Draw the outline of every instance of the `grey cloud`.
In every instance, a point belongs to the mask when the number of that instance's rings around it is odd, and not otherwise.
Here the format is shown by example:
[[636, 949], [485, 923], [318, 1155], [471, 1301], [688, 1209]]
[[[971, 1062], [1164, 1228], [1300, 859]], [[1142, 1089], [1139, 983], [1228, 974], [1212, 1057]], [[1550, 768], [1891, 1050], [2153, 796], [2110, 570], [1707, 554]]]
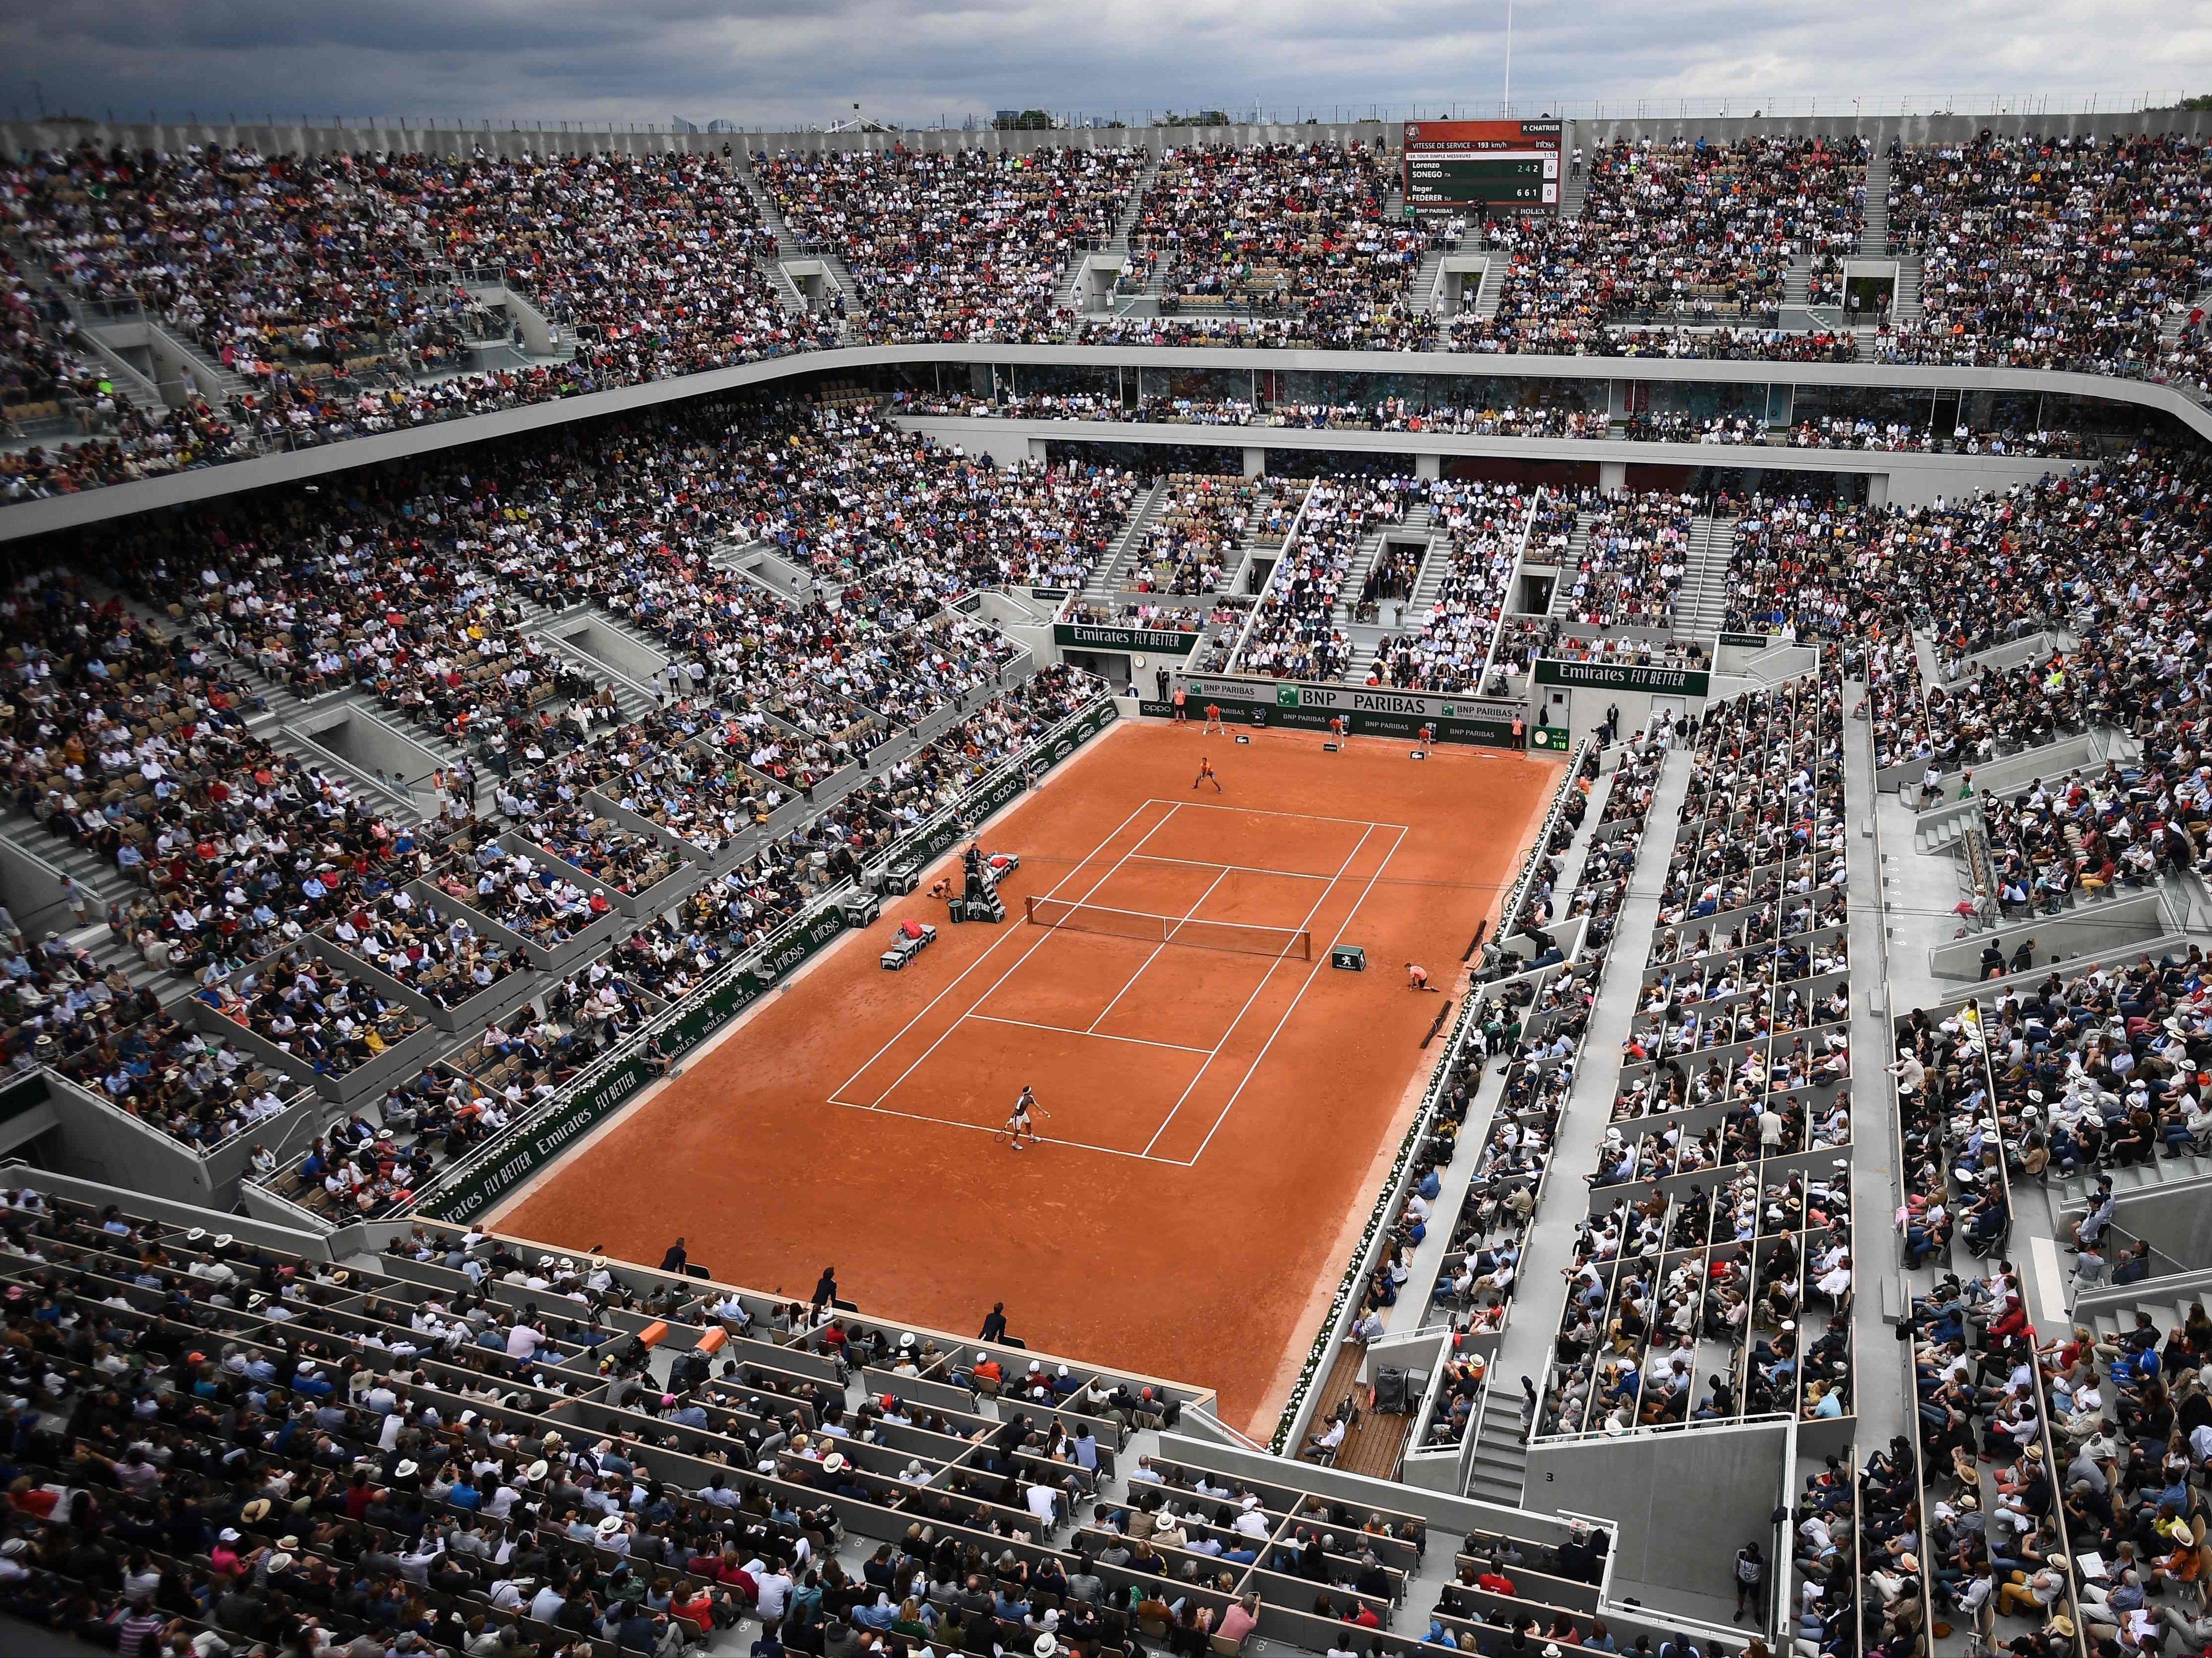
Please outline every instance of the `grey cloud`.
[[[1465, 114], [1495, 107], [1504, 78], [1504, 0], [1112, 0], [1088, 5], [1068, 0], [628, 0], [612, 5], [575, 0], [381, 0], [368, 5], [252, 0], [154, 4], [151, 0], [18, 0], [0, 16], [0, 60], [11, 65], [5, 104], [30, 105], [35, 77], [49, 106], [83, 112], [388, 114], [661, 119], [676, 112], [779, 125], [830, 119], [858, 100], [869, 113], [925, 121], [1017, 106], [1129, 114], [1199, 106], [1330, 112], [1459, 102]], [[2045, 92], [2063, 104], [2087, 95], [2212, 89], [2212, 5], [2108, 0], [2061, 9], [2036, 0], [1973, 0], [1948, 8], [1867, 0], [1842, 30], [1829, 10], [1769, 0], [1529, 2], [1515, 8], [1513, 79], [1516, 106], [1604, 100], [1612, 107], [1726, 97], [1745, 110], [1770, 100]]]

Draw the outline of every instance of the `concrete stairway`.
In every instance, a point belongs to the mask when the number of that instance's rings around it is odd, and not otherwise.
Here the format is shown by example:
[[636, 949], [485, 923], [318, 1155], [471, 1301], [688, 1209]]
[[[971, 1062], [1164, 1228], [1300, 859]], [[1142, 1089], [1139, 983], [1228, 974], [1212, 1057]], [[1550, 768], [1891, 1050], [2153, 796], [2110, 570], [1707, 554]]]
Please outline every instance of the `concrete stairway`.
[[1470, 1467], [1468, 1497], [1514, 1508], [1521, 1507], [1526, 1476], [1527, 1448], [1522, 1434], [1522, 1402], [1518, 1392], [1518, 1377], [1509, 1379], [1493, 1370]]
[[[1553, 588], [1551, 604], [1546, 614], [1568, 615], [1568, 600], [1583, 563], [1588, 553], [1591, 526], [1597, 513], [1589, 508], [1581, 508], [1577, 511], [1575, 525], [1565, 550], [1559, 555], [1558, 574]], [[1518, 594], [1509, 596], [1509, 607], [1518, 604]]]
[[1871, 160], [1867, 171], [1862, 229], [1856, 252], [1863, 257], [1887, 257], [1887, 239], [1888, 220], [1887, 193], [1892, 177], [1892, 161], [1886, 152], [1877, 152]]
[[1087, 596], [1099, 597], [1129, 587], [1138, 554], [1152, 523], [1158, 518], [1167, 500], [1170, 486], [1164, 481], [1156, 484], [1133, 511], [1127, 527], [1106, 559], [1101, 561], [1084, 590]]
[[1157, 175], [1160, 159], [1156, 155], [1149, 159], [1132, 186], [1127, 205], [1117, 223], [1112, 238], [1101, 248], [1087, 253], [1079, 253], [1072, 262], [1058, 296], [1056, 303], [1069, 310], [1079, 310], [1085, 270], [1092, 260], [1109, 260], [1117, 270], [1128, 256], [1130, 236], [1139, 219], [1144, 197]]
[[1431, 551], [1419, 571], [1413, 592], [1406, 604], [1406, 616], [1416, 619], [1425, 618], [1429, 615], [1453, 568], [1454, 562], [1446, 542], [1432, 542]]
[[[2142, 1291], [2136, 1307], [2151, 1314], [2160, 1332], [2186, 1325], [2197, 1295], [2191, 1291], [2179, 1299], [2168, 1300], [2172, 1291], [2160, 1292], [2158, 1282], [2154, 1278], [2134, 1286]], [[2100, 1341], [2117, 1340], [2135, 1328], [2134, 1308], [2119, 1313], [2087, 1309], [2077, 1315], [2079, 1321], [2087, 1323]]]
[[[2124, 1197], [2133, 1192], [2203, 1180], [2212, 1172], [2212, 1158], [2197, 1157], [2185, 1149], [2176, 1157], [2156, 1157], [2148, 1163], [2116, 1165], [2101, 1172], [2111, 1178], [2116, 1196]], [[2099, 1171], [2087, 1171], [2066, 1178], [2053, 1175], [2045, 1187], [2055, 1217], [2061, 1210], [2086, 1208], [2099, 1176]]]
[[1352, 626], [1358, 602], [1369, 574], [1380, 559], [1386, 539], [1395, 534], [1405, 534], [1404, 527], [1394, 524], [1385, 524], [1364, 537], [1349, 563], [1331, 613], [1333, 623], [1340, 629]]
[[[377, 810], [410, 821], [419, 821], [422, 814], [406, 789], [361, 770], [301, 733], [272, 719], [254, 726], [254, 735], [272, 749], [345, 784], [350, 792], [372, 802]], [[413, 729], [402, 726], [412, 738]]]
[[1501, 252], [1492, 252], [1486, 263], [1479, 290], [1470, 308], [1477, 318], [1489, 319], [1496, 315], [1506, 273], [1511, 261], [1510, 254]]
[[754, 262], [775, 293], [780, 304], [786, 315], [802, 316], [810, 314], [810, 308], [804, 295], [779, 262], [772, 259], [761, 259]]
[[[769, 230], [776, 237], [780, 257], [819, 258], [829, 274], [830, 283], [842, 292], [848, 313], [858, 312], [857, 291], [850, 271], [836, 252], [826, 246], [802, 251], [796, 245], [796, 240], [769, 191], [747, 165], [738, 174]], [[787, 274], [783, 279], [786, 285], [791, 284]]]
[[27, 812], [9, 808], [0, 818], [0, 836], [38, 860], [71, 877], [93, 901], [97, 913], [91, 925], [77, 928], [61, 920], [50, 925], [90, 954], [104, 973], [120, 966], [134, 987], [166, 983], [170, 991], [179, 993], [190, 987], [186, 981], [157, 974], [131, 946], [113, 935], [104, 917], [108, 906], [125, 903], [140, 890], [126, 879], [112, 862], [65, 837], [51, 834]]
[[252, 389], [244, 377], [221, 364], [218, 355], [210, 352], [198, 341], [155, 322], [149, 315], [149, 320], [179, 352], [190, 356], [198, 394], [216, 409], [226, 407], [233, 399], [251, 394]]
[[[1559, 216], [1561, 220], [1577, 220], [1581, 216], [1587, 195], [1589, 180], [1586, 173], [1580, 177], [1571, 176], [1562, 181]], [[1571, 165], [1570, 161], [1569, 170], [1571, 176]]]
[[1811, 303], [1810, 290], [1813, 260], [1809, 256], [1800, 255], [1792, 258], [1786, 272], [1781, 304], [1785, 308], [1806, 307]]
[[1917, 257], [1900, 256], [1898, 260], [1898, 273], [1892, 309], [1892, 323], [1898, 327], [1917, 325], [1923, 314], [1921, 289], [1923, 271], [1921, 259]]
[[611, 688], [623, 722], [640, 720], [657, 710], [660, 704], [658, 695], [647, 692], [641, 685], [613, 671], [609, 665], [578, 647], [549, 634], [539, 635], [543, 643], [586, 674]]
[[2169, 349], [2179, 343], [2191, 311], [2205, 307], [2212, 300], [2212, 288], [2196, 291], [2186, 302], [2170, 307], [2161, 323], [2160, 334], [2160, 348]]
[[[1409, 503], [1402, 520], [1381, 525], [1357, 550], [1331, 616], [1338, 627], [1349, 627], [1369, 574], [1376, 568], [1386, 541], [1426, 540], [1434, 527], [1434, 513], [1425, 492]], [[1363, 665], [1374, 659], [1375, 652], [1371, 644], [1359, 647], [1356, 659]], [[1416, 614], [1408, 600], [1405, 614]], [[1423, 566], [1430, 562], [1430, 555], [1424, 554]]]
[[1701, 635], [1717, 634], [1725, 620], [1729, 599], [1728, 574], [1736, 519], [1699, 515], [1693, 522], [1689, 542], [1687, 566], [1676, 605], [1675, 626], [1678, 632]]
[[1445, 257], [1455, 250], [1440, 239], [1425, 251], [1408, 290], [1409, 305], [1415, 313], [1426, 314], [1433, 311], [1432, 301], [1440, 269]]

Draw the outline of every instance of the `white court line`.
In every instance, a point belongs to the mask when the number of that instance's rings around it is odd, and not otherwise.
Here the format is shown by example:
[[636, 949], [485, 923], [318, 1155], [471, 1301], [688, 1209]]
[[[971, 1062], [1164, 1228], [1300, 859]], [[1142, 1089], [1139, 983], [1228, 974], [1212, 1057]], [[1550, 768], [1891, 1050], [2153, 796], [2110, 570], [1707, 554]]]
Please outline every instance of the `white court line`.
[[[1201, 1065], [1197, 1074], [1191, 1080], [1145, 1147], [1145, 1152], [1148, 1157], [1152, 1149], [1180, 1110], [1190, 1093], [1210, 1067], [1212, 1058], [1217, 1057], [1221, 1048], [1235, 1032], [1245, 1014], [1272, 978], [1273, 966], [1287, 958], [1279, 952], [1273, 961], [1270, 963], [1266, 972], [1261, 975], [1253, 991], [1224, 1029], [1223, 1036], [1218, 1041], [1205, 1063]], [[1344, 870], [1349, 866], [1375, 826], [1369, 825], [1351, 850], [1334, 877], [1318, 896], [1296, 931], [1304, 931], [1310, 927], [1313, 917], [1333, 890], [1336, 880], [1341, 878]], [[1309, 970], [1309, 983], [1311, 977], [1311, 969]], [[1239, 1091], [1243, 1086], [1240, 1082]]]
[[1329, 950], [1316, 956], [1313, 967], [1246, 1072], [1200, 1145], [1184, 1166], [1194, 1166], [1264, 1060], [1267, 1052], [1322, 968], [1371, 891], [1372, 887], [1401, 845], [1407, 831], [1401, 829], [1397, 841], [1362, 890], [1361, 894], [1331, 940]]
[[1221, 868], [1232, 872], [1243, 872], [1304, 880], [1327, 881], [1332, 878], [1325, 874], [1285, 871], [1252, 866], [1220, 864], [1217, 861], [1167, 857], [1156, 854], [1138, 854], [1131, 861], [1182, 865], [1206, 868]]
[[1190, 808], [1236, 812], [1316, 822], [1357, 825], [1367, 828], [1387, 828], [1405, 830], [1408, 826], [1364, 820], [1336, 817], [1316, 814], [1285, 812], [1242, 806], [1231, 807], [1219, 802], [1180, 801], [1155, 797], [1153, 803], [1180, 805]]
[[[984, 992], [971, 1001], [969, 1012], [981, 1006], [1007, 979], [1012, 975], [1042, 944], [1054, 935], [1056, 929], [1042, 928], [1038, 939], [1021, 953], [1014, 961]], [[1133, 854], [1166, 823], [1171, 820], [1180, 803], [1162, 803], [1170, 805], [1170, 811], [1115, 863], [1085, 890], [1082, 898], [1087, 898], [1115, 874]], [[965, 1017], [965, 1013], [948, 1024], [945, 1029], [887, 1087], [876, 1096], [876, 1107], [880, 1108], [881, 1102], [890, 1096], [898, 1086], [946, 1040], [951, 1036]], [[1063, 878], [1063, 881], [1073, 877], [1073, 871], [1069, 878]], [[1059, 890], [1057, 884], [1053, 891]]]
[[1192, 1053], [1206, 1053], [1206, 1049], [1190, 1046], [1115, 1035], [972, 1012], [963, 1015], [963, 1019], [998, 1023], [1131, 1044]]
[[[1167, 945], [1166, 929], [1162, 940], [1153, 949], [1086, 1029], [1085, 1034], [1096, 1034], [1098, 1025], [1118, 1002], [1136, 982]], [[1219, 866], [1214, 879], [1195, 902], [1184, 913], [1179, 920], [1188, 920], [1231, 872], [1228, 866]], [[1200, 1049], [1193, 1049], [1189, 1051], [1205, 1051]]]
[[[995, 1135], [1000, 1131], [981, 1125], [898, 1110], [885, 1107], [864, 1105], [833, 1096], [828, 1101], [831, 1104], [869, 1111], [915, 1121]], [[1143, 1153], [1048, 1136], [1036, 1136], [1039, 1143], [1089, 1151], [1138, 1160], [1167, 1163], [1173, 1160], [1146, 1157]]]
[[[1006, 943], [1018, 935], [1017, 929], [1009, 929], [917, 1011], [900, 1029], [833, 1092], [832, 1100], [849, 1088], [940, 1002]], [[1070, 880], [1146, 809], [1153, 801], [1148, 800], [1139, 805], [1072, 867], [1045, 896], [1051, 896]]]

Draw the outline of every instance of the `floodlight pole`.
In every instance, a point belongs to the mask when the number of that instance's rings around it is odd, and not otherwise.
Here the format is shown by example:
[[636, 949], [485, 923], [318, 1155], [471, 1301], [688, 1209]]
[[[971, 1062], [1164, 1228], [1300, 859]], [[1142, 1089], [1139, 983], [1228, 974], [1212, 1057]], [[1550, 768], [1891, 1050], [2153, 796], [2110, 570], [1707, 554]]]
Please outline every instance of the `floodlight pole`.
[[1506, 44], [1504, 70], [1504, 115], [1510, 116], [1510, 77], [1512, 51], [1513, 0], [1506, 0]]

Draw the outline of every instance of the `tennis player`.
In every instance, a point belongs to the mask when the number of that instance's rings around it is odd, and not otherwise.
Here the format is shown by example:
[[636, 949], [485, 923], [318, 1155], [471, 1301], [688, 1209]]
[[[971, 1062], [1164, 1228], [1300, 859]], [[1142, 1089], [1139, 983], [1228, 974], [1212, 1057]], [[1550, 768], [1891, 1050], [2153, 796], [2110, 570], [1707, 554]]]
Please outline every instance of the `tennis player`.
[[1033, 1123], [1033, 1114], [1047, 1114], [1037, 1102], [1031, 1085], [1025, 1084], [1013, 1108], [1006, 1126], [1006, 1132], [1009, 1134], [1012, 1148], [1017, 1151], [1024, 1149], [1024, 1139], [1034, 1144], [1037, 1138]]
[[1226, 728], [1223, 720], [1221, 710], [1218, 703], [1209, 702], [1205, 708], [1206, 722], [1203, 734], [1226, 734]]
[[1192, 786], [1194, 791], [1206, 781], [1212, 780], [1218, 794], [1224, 792], [1209, 757], [1202, 755], [1198, 773]]

